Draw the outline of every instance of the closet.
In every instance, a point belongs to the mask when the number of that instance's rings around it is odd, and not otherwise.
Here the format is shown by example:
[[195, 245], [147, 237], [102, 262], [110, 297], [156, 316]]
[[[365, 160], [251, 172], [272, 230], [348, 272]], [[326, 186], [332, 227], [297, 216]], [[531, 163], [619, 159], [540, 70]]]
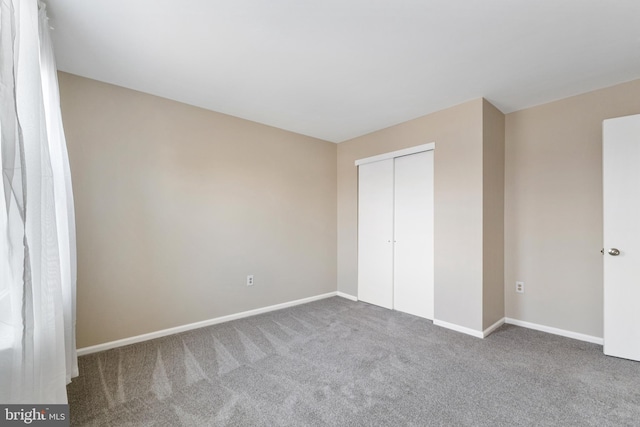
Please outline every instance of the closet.
[[358, 299], [365, 302], [427, 318], [433, 320], [434, 300], [433, 189], [434, 143], [359, 160], [355, 163], [358, 167]]

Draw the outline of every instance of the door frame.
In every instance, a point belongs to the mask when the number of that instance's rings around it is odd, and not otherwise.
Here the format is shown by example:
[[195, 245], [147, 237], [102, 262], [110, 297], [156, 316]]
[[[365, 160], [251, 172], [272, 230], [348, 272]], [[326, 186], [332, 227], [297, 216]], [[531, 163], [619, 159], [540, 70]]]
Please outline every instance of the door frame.
[[429, 143], [390, 152], [361, 159], [355, 160], [355, 166], [394, 158], [418, 153], [426, 151], [435, 150], [435, 142]]

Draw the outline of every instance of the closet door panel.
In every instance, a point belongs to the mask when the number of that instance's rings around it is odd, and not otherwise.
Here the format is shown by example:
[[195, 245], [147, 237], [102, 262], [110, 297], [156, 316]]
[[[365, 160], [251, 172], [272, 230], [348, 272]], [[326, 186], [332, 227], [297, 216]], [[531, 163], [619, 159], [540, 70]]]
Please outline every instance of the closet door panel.
[[393, 308], [393, 198], [393, 175], [394, 161], [390, 159], [359, 166], [358, 204], [358, 299], [373, 304], [387, 308]]
[[433, 150], [395, 158], [395, 182], [394, 186], [395, 200], [394, 225], [394, 309], [433, 320], [434, 304], [434, 270], [433, 261], [434, 257], [433, 214], [434, 203], [433, 192]]

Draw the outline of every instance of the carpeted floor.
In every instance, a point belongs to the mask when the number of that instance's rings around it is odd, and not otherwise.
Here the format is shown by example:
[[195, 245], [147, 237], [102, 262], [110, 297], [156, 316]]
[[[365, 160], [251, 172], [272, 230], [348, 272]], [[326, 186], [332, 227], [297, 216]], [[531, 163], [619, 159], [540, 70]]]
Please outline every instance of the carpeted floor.
[[421, 318], [338, 297], [81, 357], [80, 374], [68, 387], [72, 425], [117, 426], [489, 426], [640, 426], [640, 363], [603, 356], [601, 346], [507, 325], [482, 340], [435, 326]]

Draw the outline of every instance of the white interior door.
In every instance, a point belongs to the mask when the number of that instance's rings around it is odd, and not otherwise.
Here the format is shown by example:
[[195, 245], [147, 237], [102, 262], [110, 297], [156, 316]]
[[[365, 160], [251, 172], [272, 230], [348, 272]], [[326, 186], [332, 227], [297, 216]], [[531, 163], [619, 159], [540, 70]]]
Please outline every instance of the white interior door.
[[604, 249], [604, 353], [613, 356], [640, 361], [640, 114], [616, 119], [605, 120], [603, 126]]
[[359, 178], [358, 193], [358, 299], [373, 304], [387, 308], [393, 308], [393, 192], [393, 174], [394, 164], [392, 159], [360, 165], [358, 169]]
[[433, 213], [433, 150], [396, 158], [395, 162], [394, 247], [394, 309], [433, 320], [434, 304], [434, 278]]

